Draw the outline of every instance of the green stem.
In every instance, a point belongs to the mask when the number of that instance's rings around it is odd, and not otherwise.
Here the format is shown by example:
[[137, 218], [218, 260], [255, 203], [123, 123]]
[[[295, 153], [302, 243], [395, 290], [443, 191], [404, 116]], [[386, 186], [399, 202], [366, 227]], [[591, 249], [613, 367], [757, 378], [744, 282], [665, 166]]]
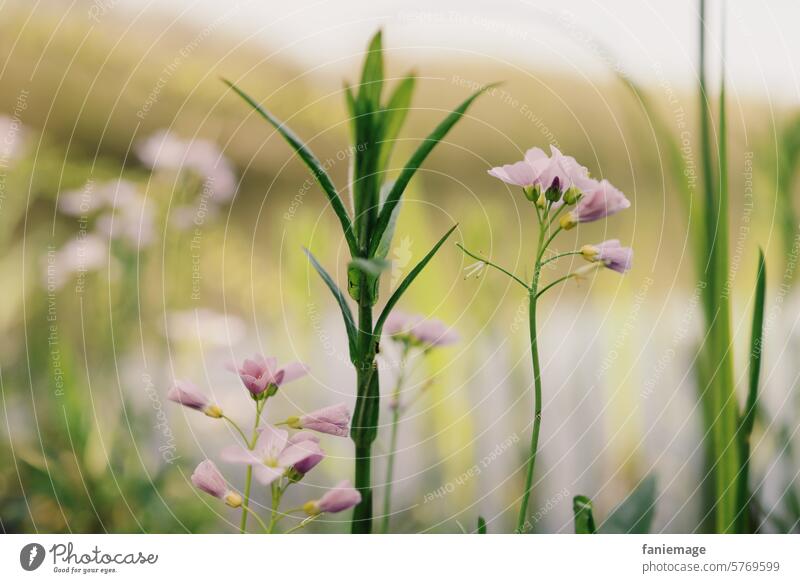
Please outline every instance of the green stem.
[[535, 294], [535, 298], [537, 299], [543, 294], [550, 289], [556, 285], [571, 278], [575, 277], [576, 274], [573, 272], [559, 278], [547, 285]]
[[223, 419], [225, 420], [235, 428], [241, 437], [245, 444], [245, 445], [249, 445], [250, 441], [246, 436], [242, 430], [237, 423], [227, 416], [223, 415]]
[[554, 255], [546, 260], [541, 262], [542, 267], [561, 258], [568, 256], [579, 255], [581, 254], [581, 251], [572, 251], [570, 252], [566, 252]]
[[472, 258], [484, 263], [500, 271], [508, 276], [525, 288], [527, 290], [531, 289], [526, 283], [509, 271], [494, 263], [476, 254], [469, 251], [459, 243], [455, 245], [464, 252], [464, 253]]
[[541, 269], [541, 259], [547, 246], [560, 229], [559, 229], [544, 243], [545, 227], [540, 220], [540, 227], [537, 256], [532, 283], [529, 289], [529, 322], [531, 354], [534, 377], [534, 415], [529, 454], [527, 462], [525, 485], [517, 523], [517, 533], [523, 533], [527, 519], [527, 512], [532, 488], [541, 422], [542, 410], [542, 396], [541, 375], [538, 348], [536, 313], [539, 280]]
[[274, 529], [279, 519], [278, 510], [282, 494], [282, 490], [279, 482], [273, 482], [271, 485], [271, 507], [270, 522], [267, 531], [270, 534], [274, 532]]
[[397, 381], [392, 397], [393, 400], [392, 405], [393, 407], [389, 449], [387, 462], [382, 524], [381, 532], [385, 534], [389, 532], [390, 520], [392, 489], [393, 481], [395, 456], [397, 447], [398, 429], [400, 417], [400, 397], [405, 378], [405, 373], [406, 361], [409, 353], [410, 345], [406, 342], [401, 357]]
[[[563, 228], [559, 225], [551, 234], [543, 245], [540, 243], [539, 251], [538, 255], [537, 266], [541, 260], [542, 256], [544, 252], [550, 244], [561, 231]], [[540, 238], [540, 241], [543, 237], [544, 229]], [[548, 224], [547, 228], [549, 232], [550, 223]]]
[[[252, 466], [249, 465], [246, 471], [244, 493], [243, 508], [240, 524], [240, 533], [244, 534], [246, 530], [248, 513], [247, 508], [249, 505], [252, 482]], [[245, 439], [248, 449], [252, 451], [255, 447], [258, 435], [258, 429], [265, 399], [256, 401], [256, 410], [253, 428], [252, 436], [249, 442]]]
[[271, 532], [267, 526], [256, 512], [244, 505], [241, 507], [248, 513], [253, 516], [253, 517], [258, 523], [265, 533]]
[[[358, 356], [355, 363], [357, 378], [357, 397], [351, 430], [351, 436], [355, 446], [355, 486], [361, 495], [362, 500], [354, 509], [351, 525], [351, 533], [369, 534], [372, 530], [371, 446], [376, 436], [379, 413], [379, 378], [375, 370], [375, 359], [376, 343], [373, 337], [372, 308], [369, 299], [365, 296], [359, 304], [359, 321]], [[366, 282], [362, 280], [362, 293], [366, 294]]]
[[303, 528], [315, 520], [320, 515], [316, 515], [307, 518], [302, 521], [297, 525], [288, 530], [287, 530], [285, 534], [290, 534], [299, 530]]

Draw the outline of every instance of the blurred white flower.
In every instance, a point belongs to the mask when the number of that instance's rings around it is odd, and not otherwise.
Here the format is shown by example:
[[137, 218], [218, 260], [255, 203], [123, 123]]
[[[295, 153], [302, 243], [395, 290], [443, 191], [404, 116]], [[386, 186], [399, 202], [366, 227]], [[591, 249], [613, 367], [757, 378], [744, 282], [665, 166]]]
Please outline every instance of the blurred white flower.
[[45, 264], [45, 281], [48, 286], [53, 285], [56, 289], [60, 288], [76, 274], [98, 270], [108, 262], [108, 247], [106, 241], [94, 234], [89, 234], [71, 239], [52, 255], [47, 257]]
[[155, 212], [140, 193], [136, 184], [126, 180], [115, 180], [98, 184], [90, 181], [83, 188], [65, 192], [59, 196], [59, 208], [63, 213], [73, 216], [86, 217], [104, 211], [97, 219], [95, 225], [95, 232], [103, 235], [107, 238], [123, 241], [132, 249], [141, 249], [149, 245], [155, 238]]
[[165, 130], [160, 130], [143, 141], [136, 150], [137, 155], [143, 164], [154, 170], [189, 170], [203, 179], [203, 195], [216, 204], [220, 204], [229, 201], [235, 192], [237, 179], [232, 165], [215, 143], [207, 139], [183, 140]]
[[136, 153], [142, 163], [154, 170], [167, 169], [178, 169], [183, 165], [186, 154], [186, 143], [165, 130], [160, 130], [142, 142], [136, 149]]

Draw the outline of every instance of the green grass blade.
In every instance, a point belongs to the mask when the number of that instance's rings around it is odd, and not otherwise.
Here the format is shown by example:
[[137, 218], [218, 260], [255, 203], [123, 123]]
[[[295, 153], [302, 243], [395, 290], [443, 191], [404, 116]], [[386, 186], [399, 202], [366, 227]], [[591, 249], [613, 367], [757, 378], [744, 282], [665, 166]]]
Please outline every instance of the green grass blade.
[[374, 330], [374, 337], [380, 338], [383, 325], [394, 307], [407, 289], [421, 272], [436, 253], [457, 227], [457, 223], [447, 231], [444, 235], [432, 248], [428, 253], [411, 271], [403, 280], [388, 300], [381, 313], [376, 323]]
[[[722, 38], [722, 69], [719, 99], [719, 126], [717, 147], [719, 160], [719, 189], [717, 198], [711, 192], [712, 206], [709, 210], [710, 266], [712, 275], [709, 281], [711, 308], [714, 316], [711, 321], [710, 348], [716, 356], [711, 361], [716, 367], [716, 374], [712, 380], [714, 425], [713, 429], [715, 456], [716, 495], [715, 520], [717, 532], [735, 532], [737, 527], [738, 503], [738, 478], [741, 469], [737, 439], [739, 420], [738, 402], [735, 390], [729, 277], [729, 211], [725, 56], [725, 42]], [[709, 166], [712, 160], [707, 156], [706, 162]], [[725, 24], [723, 19], [723, 38]]]
[[345, 238], [352, 254], [356, 254], [357, 247], [350, 219], [341, 198], [338, 193], [336, 188], [329, 176], [313, 153], [299, 138], [295, 133], [236, 85], [227, 79], [221, 79], [227, 85], [255, 110], [260, 116], [270, 123], [289, 144], [311, 171], [324, 191], [341, 224]]
[[612, 533], [619, 534], [646, 534], [650, 532], [655, 511], [656, 489], [656, 478], [651, 475], [642, 480], [636, 487], [611, 513], [601, 525], [599, 529], [600, 533], [608, 534]]
[[397, 138], [408, 114], [415, 85], [415, 76], [411, 74], [402, 80], [394, 90], [382, 112], [381, 117], [382, 134], [378, 162], [378, 169], [382, 172], [386, 170]]
[[409, 182], [419, 168], [430, 153], [460, 119], [473, 102], [484, 92], [497, 84], [483, 87], [474, 93], [446, 117], [427, 137], [414, 153], [408, 161], [395, 182], [381, 210], [370, 241], [369, 256], [374, 254], [389, 223], [394, 209], [399, 202]]
[[308, 249], [304, 248], [304, 251], [308, 257], [314, 268], [323, 280], [335, 298], [340, 308], [345, 325], [348, 341], [351, 360], [354, 359], [357, 353], [356, 348], [357, 328], [355, 324], [353, 316], [346, 299], [343, 293], [327, 272]]
[[359, 101], [368, 106], [367, 111], [377, 111], [380, 107], [380, 97], [382, 92], [383, 80], [383, 63], [382, 32], [379, 30], [372, 38], [369, 44], [367, 55], [364, 62], [358, 96]]
[[593, 514], [593, 506], [591, 501], [587, 496], [578, 495], [573, 498], [573, 509], [576, 534], [595, 534], [597, 530]]
[[749, 475], [750, 442], [757, 410], [759, 380], [763, 348], [763, 328], [765, 304], [766, 280], [766, 269], [764, 253], [760, 250], [759, 255], [758, 270], [751, 332], [748, 393], [745, 407], [742, 413], [738, 431], [741, 466], [738, 489], [739, 498], [738, 509], [738, 532], [746, 532], [748, 528], [749, 508], [750, 504]]

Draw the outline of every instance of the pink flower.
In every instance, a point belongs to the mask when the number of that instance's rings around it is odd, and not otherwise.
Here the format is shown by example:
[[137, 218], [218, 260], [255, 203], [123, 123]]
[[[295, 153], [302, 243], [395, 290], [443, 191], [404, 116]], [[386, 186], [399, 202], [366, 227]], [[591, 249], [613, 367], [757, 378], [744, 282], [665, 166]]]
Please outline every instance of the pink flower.
[[221, 456], [227, 462], [251, 465], [256, 479], [264, 485], [268, 485], [285, 474], [287, 470], [315, 455], [319, 455], [323, 453], [318, 444], [313, 440], [305, 439], [298, 442], [290, 443], [287, 430], [282, 430], [270, 425], [266, 425], [261, 430], [253, 450], [249, 450], [240, 446], [234, 446], [224, 449]]
[[291, 427], [298, 429], [309, 429], [320, 432], [342, 437], [347, 437], [349, 432], [350, 412], [346, 405], [342, 403], [337, 405], [326, 407], [310, 413], [297, 417], [291, 417], [287, 420], [287, 424]]
[[586, 245], [581, 248], [581, 253], [586, 260], [593, 262], [602, 262], [608, 268], [620, 273], [624, 273], [630, 270], [632, 266], [633, 249], [626, 247], [622, 247], [619, 240], [613, 239], [594, 245]]
[[235, 491], [229, 488], [224, 478], [211, 460], [206, 459], [197, 466], [192, 475], [191, 480], [194, 486], [204, 492], [210, 495], [223, 500], [230, 506], [235, 508], [241, 506], [242, 502], [241, 496]]
[[[302, 475], [306, 474], [324, 459], [324, 453], [320, 448], [319, 450], [303, 460], [294, 464], [293, 469], [298, 473]], [[289, 445], [299, 444], [305, 441], [309, 441], [318, 444], [319, 442], [319, 437], [312, 433], [307, 431], [300, 431], [291, 436], [288, 441]]]
[[213, 418], [221, 418], [223, 413], [220, 407], [210, 402], [208, 398], [200, 392], [198, 388], [191, 382], [178, 380], [167, 393], [167, 399], [192, 409], [200, 411]]
[[631, 206], [630, 202], [623, 193], [612, 185], [607, 180], [597, 181], [592, 180], [582, 187], [582, 195], [575, 208], [567, 214], [561, 217], [560, 222], [562, 228], [569, 229], [580, 223], [594, 221], [614, 214]]
[[459, 336], [455, 331], [440, 320], [436, 319], [428, 319], [419, 322], [412, 327], [409, 334], [419, 343], [431, 347], [449, 345], [458, 342]]
[[383, 329], [384, 333], [391, 337], [407, 341], [425, 347], [445, 346], [457, 342], [459, 338], [456, 332], [450, 328], [443, 322], [437, 319], [426, 319], [420, 315], [410, 315], [395, 309], [387, 319]]
[[407, 313], [400, 310], [393, 310], [385, 321], [383, 329], [383, 333], [389, 336], [397, 336], [405, 334], [410, 330], [412, 326], [420, 320], [420, 316], [407, 314]]
[[306, 375], [309, 367], [301, 363], [297, 362], [286, 365], [282, 368], [278, 368], [276, 357], [265, 358], [259, 354], [250, 359], [245, 359], [240, 367], [231, 364], [230, 369], [238, 373], [243, 384], [253, 395], [258, 396], [269, 388], [273, 388], [272, 395], [281, 385]]
[[588, 178], [588, 170], [579, 164], [573, 157], [563, 155], [556, 147], [551, 145], [551, 157], [539, 148], [531, 148], [526, 152], [524, 160], [513, 164], [493, 168], [487, 173], [509, 184], [520, 186], [527, 189], [537, 187], [543, 192], [552, 187], [562, 193], [572, 187], [580, 187]]
[[306, 513], [313, 516], [324, 512], [335, 513], [354, 507], [361, 502], [361, 494], [355, 489], [354, 489], [349, 481], [346, 480], [339, 483], [336, 487], [329, 490], [318, 500], [307, 502], [303, 507]]

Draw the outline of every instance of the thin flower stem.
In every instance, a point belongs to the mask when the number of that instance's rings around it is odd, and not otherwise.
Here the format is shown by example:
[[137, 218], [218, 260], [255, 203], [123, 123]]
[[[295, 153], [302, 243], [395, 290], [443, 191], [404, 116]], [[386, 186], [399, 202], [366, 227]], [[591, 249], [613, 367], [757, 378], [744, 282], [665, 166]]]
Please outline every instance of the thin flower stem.
[[562, 204], [550, 218], [549, 222], [547, 224], [547, 229], [549, 230], [551, 226], [552, 226], [556, 219], [561, 213], [561, 212], [567, 208], [567, 204]]
[[399, 400], [402, 389], [405, 379], [406, 365], [410, 347], [410, 343], [405, 343], [403, 351], [400, 359], [398, 376], [392, 398], [393, 404], [389, 449], [387, 461], [382, 525], [381, 532], [385, 534], [388, 533], [390, 524], [391, 502], [395, 457], [397, 446], [398, 429], [401, 410]]
[[248, 513], [253, 516], [253, 517], [258, 523], [264, 532], [268, 534], [269, 530], [267, 526], [260, 517], [257, 513], [248, 507], [243, 505], [242, 508]]
[[281, 488], [280, 483], [273, 482], [271, 485], [271, 495], [272, 499], [270, 521], [267, 531], [270, 535], [273, 531], [279, 520], [278, 509], [282, 495], [285, 490]]
[[538, 347], [536, 315], [539, 279], [541, 271], [541, 259], [547, 247], [558, 232], [560, 228], [545, 242], [546, 228], [544, 224], [547, 214], [544, 219], [540, 220], [540, 226], [537, 255], [532, 283], [529, 289], [529, 321], [531, 356], [534, 375], [534, 415], [529, 454], [527, 462], [525, 485], [517, 523], [517, 533], [523, 533], [527, 521], [527, 513], [532, 487], [542, 415], [542, 386]]
[[246, 445], [249, 446], [250, 440], [246, 436], [243, 431], [236, 422], [229, 417], [223, 414], [223, 418], [233, 426], [239, 434]]
[[579, 251], [574, 251], [561, 253], [551, 257], [546, 260], [541, 262], [542, 267], [550, 263], [566, 256], [579, 255], [581, 254], [581, 251], [577, 250]]
[[537, 298], [556, 285], [560, 283], [576, 276], [576, 273], [572, 272], [562, 277], [557, 279], [544, 287], [536, 294], [536, 298]]
[[500, 271], [510, 277], [527, 290], [531, 289], [526, 283], [509, 271], [494, 263], [468, 250], [459, 243], [455, 245], [467, 255], [492, 267]]
[[285, 534], [290, 534], [299, 530], [303, 528], [315, 520], [319, 515], [315, 515], [305, 519], [295, 526], [288, 530], [287, 530]]
[[[244, 534], [246, 531], [248, 512], [244, 509], [249, 506], [250, 495], [252, 483], [252, 466], [248, 465], [246, 472], [245, 480], [243, 508], [240, 524], [240, 533]], [[258, 400], [256, 403], [256, 409], [252, 437], [246, 445], [251, 452], [255, 447], [258, 435], [258, 429], [260, 422], [261, 414], [266, 400]]]
[[[559, 225], [553, 232], [542, 246], [540, 243], [539, 251], [537, 259], [537, 266], [541, 266], [539, 264], [544, 253], [544, 252], [557, 235], [560, 233], [563, 228]], [[542, 237], [543, 239], [544, 230], [542, 230]], [[550, 225], [548, 223], [548, 230]]]

